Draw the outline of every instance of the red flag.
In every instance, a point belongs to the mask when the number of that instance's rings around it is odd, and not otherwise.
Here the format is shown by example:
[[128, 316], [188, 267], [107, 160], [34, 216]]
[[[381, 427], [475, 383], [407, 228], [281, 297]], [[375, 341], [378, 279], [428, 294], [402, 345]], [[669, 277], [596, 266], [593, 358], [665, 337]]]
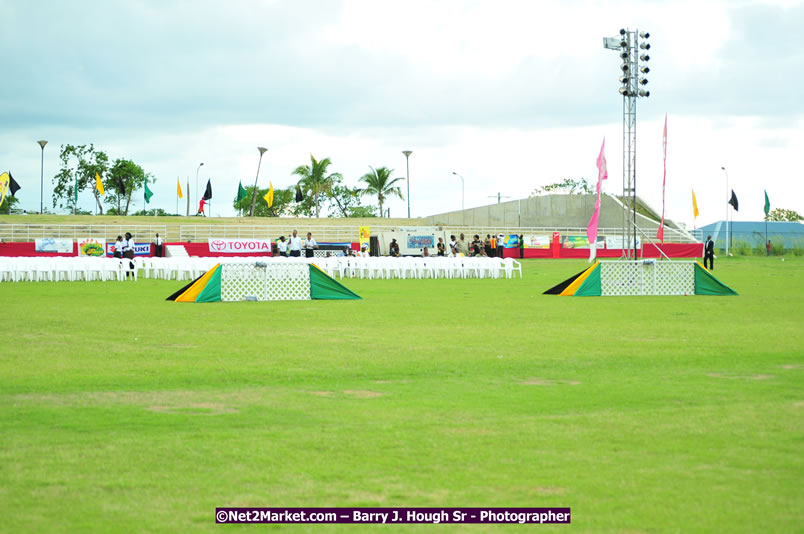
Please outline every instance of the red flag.
[[667, 137], [667, 115], [666, 113], [663, 135], [663, 164], [664, 168], [663, 173], [662, 205], [662, 216], [660, 225], [657, 232], [657, 237], [663, 244], [664, 240], [664, 228], [665, 206], [665, 195], [666, 173], [666, 159]]
[[604, 153], [605, 143], [605, 138], [604, 138], [597, 161], [598, 172], [597, 195], [594, 212], [587, 228], [587, 233], [590, 249], [590, 262], [595, 258], [596, 252], [595, 248], [597, 237], [598, 225], [601, 203], [601, 199], [602, 181], [608, 178], [606, 161]]

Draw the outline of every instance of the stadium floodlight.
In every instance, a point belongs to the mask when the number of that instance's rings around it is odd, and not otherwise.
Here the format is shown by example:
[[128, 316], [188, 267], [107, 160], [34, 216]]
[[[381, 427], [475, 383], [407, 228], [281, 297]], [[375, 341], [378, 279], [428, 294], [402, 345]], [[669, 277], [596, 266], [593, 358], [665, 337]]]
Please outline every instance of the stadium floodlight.
[[[651, 60], [647, 52], [652, 46], [646, 41], [651, 35], [647, 32], [632, 31], [624, 28], [619, 31], [619, 38], [604, 38], [604, 48], [616, 50], [621, 60], [618, 92], [623, 98], [623, 229], [624, 257], [637, 257], [636, 192], [636, 116], [637, 100], [641, 97], [648, 98], [651, 92], [643, 88], [649, 83], [645, 76], [651, 71], [646, 63]], [[614, 41], [618, 41], [619, 47], [616, 47]]]

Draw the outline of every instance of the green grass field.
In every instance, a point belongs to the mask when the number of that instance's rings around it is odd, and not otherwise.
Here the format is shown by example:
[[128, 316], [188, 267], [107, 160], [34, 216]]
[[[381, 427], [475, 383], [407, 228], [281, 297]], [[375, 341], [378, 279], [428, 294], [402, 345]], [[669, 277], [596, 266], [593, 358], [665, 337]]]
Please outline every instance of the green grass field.
[[[365, 300], [274, 303], [178, 304], [163, 299], [184, 283], [140, 279], [137, 283], [1, 283], [0, 292], [5, 319], [0, 339], [0, 532], [169, 532], [241, 530], [432, 532], [550, 531], [575, 532], [802, 532], [804, 520], [804, 259], [737, 258], [717, 261], [715, 275], [740, 293], [738, 297], [570, 298], [540, 295], [542, 291], [584, 268], [583, 261], [524, 261], [524, 280], [346, 281]], [[241, 528], [214, 524], [215, 506], [471, 506], [572, 507], [572, 526], [418, 525], [399, 527], [319, 525]]]

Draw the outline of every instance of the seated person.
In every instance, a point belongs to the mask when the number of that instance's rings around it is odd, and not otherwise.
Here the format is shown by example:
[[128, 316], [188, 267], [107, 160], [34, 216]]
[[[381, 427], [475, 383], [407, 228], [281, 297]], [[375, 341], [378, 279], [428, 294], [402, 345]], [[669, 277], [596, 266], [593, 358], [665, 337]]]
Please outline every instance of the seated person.
[[423, 252], [423, 257], [427, 257], [431, 256], [429, 254], [428, 247], [424, 247]]
[[399, 246], [396, 240], [397, 239], [392, 239], [392, 241], [389, 247], [389, 252], [390, 256], [394, 257], [398, 257], [400, 254], [399, 250]]

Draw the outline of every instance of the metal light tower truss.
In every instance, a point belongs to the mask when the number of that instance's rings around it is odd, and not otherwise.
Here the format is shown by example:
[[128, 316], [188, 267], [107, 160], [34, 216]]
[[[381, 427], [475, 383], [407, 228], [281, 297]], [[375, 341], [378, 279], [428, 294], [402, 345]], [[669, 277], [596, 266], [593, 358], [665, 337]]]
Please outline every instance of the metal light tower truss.
[[[642, 76], [650, 72], [647, 63], [650, 59], [646, 52], [651, 48], [647, 41], [651, 34], [621, 29], [619, 37], [604, 38], [604, 48], [618, 51], [622, 61], [619, 92], [623, 97], [623, 223], [622, 231], [623, 239], [623, 257], [637, 259], [637, 249], [638, 229], [636, 221], [636, 148], [637, 102], [639, 98], [650, 96], [650, 92], [643, 88], [649, 81]], [[644, 43], [638, 42], [641, 37]]]

